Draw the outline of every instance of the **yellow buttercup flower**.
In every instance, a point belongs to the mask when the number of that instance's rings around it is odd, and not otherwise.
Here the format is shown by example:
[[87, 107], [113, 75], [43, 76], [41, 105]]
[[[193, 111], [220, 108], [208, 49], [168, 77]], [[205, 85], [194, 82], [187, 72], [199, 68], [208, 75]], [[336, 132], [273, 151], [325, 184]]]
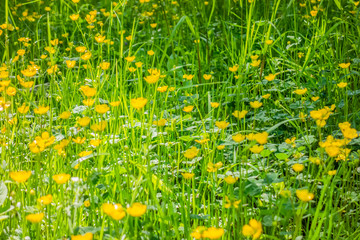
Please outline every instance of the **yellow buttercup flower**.
[[62, 173], [62, 174], [53, 175], [52, 179], [58, 184], [63, 184], [67, 182], [68, 182], [69, 178], [70, 180], [71, 175], [69, 174]]
[[219, 239], [223, 236], [224, 232], [224, 229], [220, 228], [211, 227], [202, 232], [202, 238], [215, 239]]
[[307, 92], [307, 88], [303, 89], [298, 89], [293, 92], [298, 95], [303, 95]]
[[351, 63], [340, 63], [339, 66], [344, 69], [349, 68], [350, 64]]
[[182, 109], [184, 112], [191, 112], [194, 108], [194, 106], [190, 106], [192, 105], [188, 106], [187, 106]]
[[146, 205], [139, 203], [134, 203], [129, 207], [127, 208], [127, 212], [130, 216], [135, 217], [139, 217], [143, 215], [144, 214], [145, 214], [147, 207]]
[[232, 72], [236, 72], [238, 70], [239, 66], [237, 65], [233, 65], [235, 66], [229, 67], [230, 72], [231, 71]]
[[236, 177], [234, 177], [230, 175], [228, 175], [228, 176], [224, 178], [224, 181], [228, 184], [233, 184], [239, 179]]
[[39, 107], [34, 109], [34, 113], [41, 115], [46, 114], [49, 110], [49, 106], [39, 106]]
[[181, 173], [181, 174], [184, 178], [185, 179], [192, 179], [193, 178], [195, 174], [193, 173]]
[[131, 106], [136, 109], [138, 110], [142, 109], [147, 103], [149, 101], [145, 98], [141, 97], [139, 98], [131, 99]]
[[10, 178], [16, 182], [21, 183], [25, 182], [29, 179], [31, 175], [31, 171], [19, 171], [15, 172], [10, 172], [9, 174]]
[[189, 159], [192, 159], [196, 157], [199, 152], [199, 150], [195, 147], [191, 147], [191, 148], [186, 150], [184, 154], [185, 157]]
[[54, 197], [50, 194], [47, 195], [42, 197], [41, 196], [38, 200], [38, 202], [44, 205], [47, 205], [51, 203], [53, 198]]
[[210, 80], [212, 76], [211, 74], [204, 74], [203, 77], [205, 80]]
[[44, 216], [44, 213], [38, 213], [34, 214], [30, 214], [26, 216], [26, 220], [27, 220], [32, 223], [37, 223], [41, 222]]
[[297, 163], [293, 165], [292, 164], [292, 169], [296, 172], [302, 172], [304, 169], [304, 165], [302, 164]]
[[250, 102], [250, 106], [255, 109], [260, 108], [263, 104], [262, 103], [258, 101], [253, 101], [255, 102]]
[[242, 234], [246, 237], [252, 237], [252, 239], [256, 239], [260, 238], [260, 237], [262, 233], [262, 226], [261, 222], [254, 219], [252, 219], [248, 222], [250, 223], [245, 225], [242, 227]]
[[264, 147], [265, 146], [259, 145], [255, 145], [249, 149], [251, 152], [257, 154], [263, 151]]
[[215, 124], [217, 127], [223, 130], [227, 127], [230, 123], [229, 123], [225, 121], [216, 121]]
[[344, 88], [349, 84], [345, 82], [341, 82], [336, 85], [340, 88]]
[[243, 135], [239, 133], [240, 134], [233, 135], [232, 137], [233, 141], [237, 142], [238, 143], [243, 141], [244, 139], [245, 141], [245, 135]]
[[306, 202], [310, 201], [314, 198], [314, 194], [309, 192], [307, 189], [303, 189], [301, 190], [296, 190], [296, 194], [299, 199], [304, 202]]
[[104, 114], [110, 110], [110, 107], [106, 104], [102, 104], [100, 105], [96, 105], [95, 107], [95, 111], [100, 114]]
[[236, 110], [232, 113], [232, 115], [240, 120], [241, 119], [245, 117], [245, 115], [249, 112], [245, 110], [240, 111]]
[[71, 236], [71, 240], [92, 240], [93, 238], [93, 233], [89, 232], [87, 233], [86, 233], [82, 235], [73, 235]]
[[102, 208], [103, 212], [115, 220], [119, 220], [123, 219], [126, 215], [126, 213], [124, 209], [121, 204], [114, 204], [104, 203], [101, 208]]

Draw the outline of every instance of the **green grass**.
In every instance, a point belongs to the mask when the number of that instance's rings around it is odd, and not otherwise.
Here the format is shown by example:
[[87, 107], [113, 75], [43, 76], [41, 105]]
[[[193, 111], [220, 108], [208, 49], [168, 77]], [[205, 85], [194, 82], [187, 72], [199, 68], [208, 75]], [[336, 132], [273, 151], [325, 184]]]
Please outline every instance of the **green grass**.
[[[0, 58], [0, 131], [0, 239], [77, 239], [73, 236], [92, 232], [92, 236], [78, 239], [193, 239], [196, 228], [203, 225], [210, 230], [200, 233], [205, 239], [253, 239], [242, 230], [252, 218], [262, 223], [260, 239], [359, 239], [360, 140], [356, 131], [360, 129], [359, 69], [360, 57], [360, 6], [358, 1], [332, 0], [283, 1], [279, 0], [208, 0], [149, 1], [144, 3], [134, 0], [113, 2], [85, 0], [75, 3], [69, 0], [49, 1], [17, 1], [3, 0], [0, 4]], [[18, 183], [10, 175], [21, 170], [32, 172], [26, 182]], [[138, 217], [133, 216], [130, 206], [134, 203], [146, 204], [146, 212]], [[157, 82], [150, 84], [146, 81], [150, 69], [158, 69]], [[32, 63], [38, 67], [37, 73], [29, 78], [22, 72]], [[40, 223], [33, 223], [25, 218], [34, 213], [45, 213]], [[63, 184], [55, 183], [53, 176], [62, 173], [72, 176]], [[130, 99], [147, 98], [144, 108], [136, 109]], [[123, 210], [106, 211], [104, 203], [122, 204]], [[84, 46], [91, 56], [87, 61], [80, 58], [84, 54], [76, 51], [77, 46]], [[95, 95], [87, 97], [80, 87], [87, 86], [96, 89]], [[302, 201], [295, 192], [305, 189], [314, 195], [305, 194], [309, 201]], [[111, 109], [103, 115], [94, 109], [101, 104], [107, 104]], [[41, 204], [38, 199], [49, 194], [53, 197], [50, 205]], [[236, 111], [248, 110], [244, 118], [238, 119], [232, 114]], [[50, 107], [44, 115], [35, 113], [38, 106]], [[89, 125], [81, 126], [78, 120], [86, 116], [91, 119]], [[37, 138], [45, 132], [56, 138], [48, 141]], [[186, 157], [191, 146], [198, 149], [196, 156]], [[231, 136], [242, 134], [245, 139], [236, 143]], [[304, 165], [303, 171], [295, 172], [293, 167], [296, 163]], [[210, 233], [211, 227], [225, 230], [222, 234]], [[269, 137], [258, 137], [252, 138], [252, 134], [267, 132]], [[72, 112], [68, 119], [61, 119], [60, 114], [66, 111]], [[255, 145], [265, 147], [259, 154], [252, 151]], [[229, 175], [237, 179], [232, 185], [224, 180]], [[26, 82], [34, 81], [32, 88], [26, 88], [19, 78]], [[249, 104], [256, 100], [263, 105], [255, 109]], [[152, 122], [166, 119], [165, 126], [157, 126]], [[81, 145], [72, 141], [78, 137], [87, 139]], [[107, 61], [111, 66], [104, 71], [99, 65]], [[74, 68], [67, 67], [67, 60], [76, 60]], [[320, 109], [329, 114], [325, 117], [314, 114]], [[84, 106], [85, 99], [95, 100], [92, 106]], [[106, 40], [100, 43], [95, 40], [96, 35], [104, 36]], [[126, 215], [120, 220], [114, 220], [114, 213]], [[24, 104], [30, 108], [25, 114], [19, 108]], [[219, 128], [219, 121], [230, 123], [223, 129]], [[183, 173], [194, 173], [192, 179], [185, 179]], [[41, 147], [39, 153], [34, 153], [33, 144]], [[90, 11], [97, 11], [89, 25]], [[74, 14], [80, 14], [75, 22], [69, 18]], [[162, 86], [169, 86], [164, 92], [156, 91]], [[343, 122], [349, 122], [351, 127], [340, 127]], [[293, 91], [306, 88], [303, 95]], [[126, 58], [130, 56], [137, 57], [131, 63]], [[187, 106], [195, 107], [189, 112], [183, 110]], [[101, 139], [99, 146], [90, 141]], [[331, 142], [328, 135], [340, 140]], [[271, 74], [276, 74], [274, 80], [268, 80]], [[51, 74], [51, 65], [58, 68]], [[207, 81], [203, 74], [212, 74]], [[99, 130], [105, 121], [107, 127]], [[351, 63], [343, 68], [341, 63]], [[328, 174], [335, 169], [335, 175]], [[210, 106], [215, 102], [219, 107]]]

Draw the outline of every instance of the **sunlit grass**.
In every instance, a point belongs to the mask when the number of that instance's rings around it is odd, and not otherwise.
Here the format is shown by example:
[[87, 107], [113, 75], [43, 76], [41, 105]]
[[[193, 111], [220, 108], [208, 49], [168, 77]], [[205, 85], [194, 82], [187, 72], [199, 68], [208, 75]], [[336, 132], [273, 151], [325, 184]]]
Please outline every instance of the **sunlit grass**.
[[282, 1], [278, 0], [170, 1], [133, 0], [127, 1], [99, 1], [83, 0], [61, 1], [21, 1], [3, 0], [0, 10], [0, 95], [0, 175], [0, 239], [315, 239], [360, 239], [359, 223], [359, 92], [360, 1]]

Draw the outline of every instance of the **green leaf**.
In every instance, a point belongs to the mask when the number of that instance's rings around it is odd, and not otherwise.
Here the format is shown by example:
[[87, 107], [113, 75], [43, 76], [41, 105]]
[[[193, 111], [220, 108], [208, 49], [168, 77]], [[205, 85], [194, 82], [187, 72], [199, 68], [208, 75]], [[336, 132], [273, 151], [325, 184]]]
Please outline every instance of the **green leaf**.
[[280, 160], [284, 160], [288, 159], [289, 156], [285, 153], [276, 153], [275, 156]]
[[190, 136], [181, 136], [179, 139], [183, 141], [189, 142], [193, 140], [194, 139]]
[[247, 195], [253, 196], [258, 195], [261, 193], [261, 189], [256, 183], [249, 181], [248, 181], [245, 187], [244, 193]]
[[8, 190], [4, 182], [2, 180], [0, 183], [0, 206], [3, 205], [3, 204], [5, 201], [7, 197], [8, 191]]
[[341, 5], [341, 2], [338, 0], [334, 0], [335, 3], [340, 10], [342, 10], [343, 9]]

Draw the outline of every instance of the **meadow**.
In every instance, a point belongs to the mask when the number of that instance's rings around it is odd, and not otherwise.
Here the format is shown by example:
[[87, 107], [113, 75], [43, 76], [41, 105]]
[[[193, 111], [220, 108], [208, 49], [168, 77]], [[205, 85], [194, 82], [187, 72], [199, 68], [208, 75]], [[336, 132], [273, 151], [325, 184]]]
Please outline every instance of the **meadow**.
[[0, 0], [0, 239], [23, 240], [57, 239], [66, 240], [119, 239], [281, 239], [306, 240], [360, 239], [360, 21], [360, 3], [352, 0], [162, 0]]

